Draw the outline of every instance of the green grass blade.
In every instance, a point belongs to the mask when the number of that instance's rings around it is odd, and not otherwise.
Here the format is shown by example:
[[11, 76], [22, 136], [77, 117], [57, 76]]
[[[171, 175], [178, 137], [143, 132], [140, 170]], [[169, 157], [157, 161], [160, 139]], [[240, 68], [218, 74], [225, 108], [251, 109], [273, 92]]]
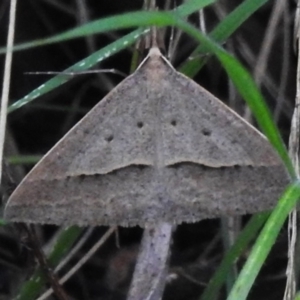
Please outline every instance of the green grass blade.
[[[88, 69], [107, 58], [133, 44], [140, 36], [148, 31], [147, 29], [142, 29], [140, 28], [110, 44], [70, 67], [62, 72], [63, 73], [83, 71]], [[132, 20], [132, 16], [137, 14], [135, 13], [129, 13], [127, 14], [103, 19], [96, 21], [54, 37], [52, 39], [60, 40], [61, 36], [77, 37], [79, 33], [85, 35], [97, 32], [97, 29], [105, 31], [111, 29], [119, 29], [123, 26], [132, 27], [137, 21], [137, 19]], [[8, 109], [9, 113], [29, 103], [35, 99], [51, 91], [57, 87], [69, 81], [72, 77], [68, 75], [61, 74], [54, 77], [11, 105]], [[176, 11], [171, 14], [178, 16], [185, 16], [213, 2], [213, 0], [192, 0], [178, 7]], [[156, 22], [157, 18], [161, 18], [164, 13], [150, 12], [139, 12], [138, 15], [143, 19], [144, 14], [154, 13], [154, 18], [150, 14], [150, 19], [148, 20], [146, 25], [150, 25]], [[47, 43], [46, 40], [41, 40], [40, 43]], [[115, 21], [120, 19], [124, 22]], [[30, 44], [34, 44], [36, 42], [31, 42]]]
[[227, 300], [244, 300], [247, 296], [266, 258], [278, 235], [281, 228], [290, 212], [295, 206], [300, 196], [300, 182], [296, 181], [288, 187], [267, 222], [254, 245], [250, 255], [241, 272]]
[[[180, 6], [173, 12], [155, 12], [139, 11], [127, 13], [120, 15], [104, 18], [86, 24], [49, 38], [45, 38], [22, 44], [13, 47], [13, 51], [28, 49], [34, 47], [55, 43], [62, 42], [67, 40], [90, 35], [102, 33], [114, 30], [124, 29], [132, 27], [136, 27], [153, 25], [162, 26], [166, 25], [164, 21], [165, 15], [167, 13], [174, 18], [177, 16], [185, 16], [191, 14], [191, 13], [211, 4], [215, 2], [215, 0], [191, 0]], [[152, 21], [150, 25], [148, 21], [144, 19], [146, 14], [147, 19], [149, 14], [152, 14]], [[6, 53], [7, 49], [3, 46], [0, 50], [0, 54]]]
[[11, 156], [7, 158], [7, 162], [11, 165], [28, 164], [36, 164], [42, 157], [39, 155], [17, 155], [15, 156]]
[[236, 260], [247, 248], [250, 243], [254, 238], [261, 228], [271, 213], [267, 212], [255, 215], [250, 219], [245, 227], [239, 235], [237, 239], [234, 244], [226, 254], [220, 265], [214, 275], [210, 280], [206, 288], [200, 298], [202, 300], [213, 300], [218, 299], [219, 293], [221, 288], [225, 282], [228, 272], [231, 268], [233, 264]]
[[217, 1], [215, 0], [191, 0], [189, 1], [185, 1], [185, 3], [175, 8], [174, 12], [179, 16], [186, 16], [191, 14], [213, 3]]
[[[62, 72], [75, 72], [87, 70], [101, 61], [107, 58], [121, 50], [126, 48], [130, 45], [134, 43], [144, 32], [145, 34], [145, 29], [138, 29], [103, 48], [95, 52], [91, 55], [75, 64]], [[57, 87], [63, 84], [72, 79], [72, 77], [68, 75], [61, 74], [52, 78], [31, 92], [21, 99], [15, 102], [8, 108], [8, 113], [12, 112], [21, 107], [29, 103], [33, 100], [51, 91]]]
[[[269, 0], [247, 0], [243, 2], [234, 10], [223, 20], [221, 21], [209, 35], [212, 39], [219, 43], [225, 42], [229, 36], [233, 34], [240, 26], [244, 22], [256, 11]], [[206, 50], [204, 46], [200, 45], [195, 49], [191, 55], [193, 58], [188, 60], [181, 66], [180, 71], [190, 77], [194, 77], [196, 75], [206, 62], [208, 58], [207, 56], [204, 57], [199, 54], [205, 54]]]
[[0, 218], [0, 226], [4, 226], [7, 225], [7, 221], [5, 221], [5, 220]]

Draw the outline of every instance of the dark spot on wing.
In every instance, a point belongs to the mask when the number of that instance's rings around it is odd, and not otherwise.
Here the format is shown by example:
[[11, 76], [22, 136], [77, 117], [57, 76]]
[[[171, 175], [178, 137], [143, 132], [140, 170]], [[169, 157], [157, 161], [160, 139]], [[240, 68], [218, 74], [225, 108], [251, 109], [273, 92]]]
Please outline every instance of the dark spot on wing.
[[140, 121], [138, 123], [137, 121], [137, 126], [138, 128], [142, 128], [144, 125], [144, 123]]
[[174, 119], [172, 120], [171, 121], [171, 125], [175, 127], [177, 125], [177, 121]]
[[105, 139], [108, 143], [112, 141], [114, 138], [114, 136], [112, 134], [107, 136], [106, 135]]
[[211, 135], [211, 131], [208, 129], [204, 128], [203, 130], [202, 128], [202, 134], [205, 136], [210, 136]]

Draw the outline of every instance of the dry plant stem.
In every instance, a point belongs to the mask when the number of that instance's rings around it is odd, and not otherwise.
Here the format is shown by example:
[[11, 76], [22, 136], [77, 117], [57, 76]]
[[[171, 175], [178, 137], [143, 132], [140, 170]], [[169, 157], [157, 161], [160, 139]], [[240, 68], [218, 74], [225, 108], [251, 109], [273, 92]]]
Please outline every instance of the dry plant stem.
[[[91, 18], [90, 17], [90, 11], [87, 5], [87, 1], [85, 0], [76, 0], [75, 2], [77, 7], [75, 15], [78, 21], [79, 25], [83, 25], [89, 22]], [[100, 72], [96, 74], [100, 83], [101, 82], [103, 86], [106, 86], [108, 90], [114, 89], [114, 85], [112, 81], [105, 75]], [[93, 53], [96, 51], [97, 47], [95, 41], [95, 37], [94, 35], [90, 35], [85, 38], [86, 40], [86, 47], [89, 54]], [[126, 74], [125, 77], [127, 76]]]
[[292, 61], [291, 56], [291, 51], [290, 47], [291, 43], [290, 22], [291, 17], [290, 16], [289, 9], [288, 5], [285, 5], [282, 16], [283, 18], [282, 23], [283, 21], [283, 36], [282, 65], [280, 75], [280, 83], [278, 89], [278, 93], [276, 98], [276, 106], [274, 112], [274, 119], [277, 124], [282, 113], [282, 108], [286, 100], [285, 95], [286, 90], [289, 82], [290, 62]]
[[[239, 50], [243, 58], [247, 61], [248, 65], [252, 65], [256, 63], [256, 57], [249, 47], [246, 44], [246, 42], [240, 35], [237, 39], [239, 43]], [[279, 88], [278, 86], [272, 78], [269, 72], [266, 71], [263, 75], [262, 80], [262, 82], [267, 91], [272, 97], [276, 99], [278, 96], [279, 92]], [[285, 101], [281, 107], [281, 114], [287, 117], [290, 117], [290, 112], [293, 108], [291, 106], [289, 102]]]
[[199, 12], [199, 23], [201, 32], [205, 34], [207, 33], [206, 26], [204, 11], [204, 9], [201, 9]]
[[[264, 86], [266, 90], [274, 99], [278, 99], [275, 110], [274, 115], [275, 122], [277, 121], [278, 115], [283, 115], [290, 118], [290, 112], [293, 108], [288, 101], [283, 101], [280, 104], [280, 97], [284, 100], [286, 100], [281, 96], [284, 92], [285, 86], [285, 82], [289, 77], [285, 75], [288, 68], [288, 58], [289, 56], [285, 53], [289, 53], [288, 52], [286, 44], [288, 44], [287, 40], [289, 39], [285, 32], [284, 35], [284, 53], [282, 54], [284, 61], [282, 64], [282, 69], [280, 77], [283, 80], [280, 80], [280, 85], [275, 83], [274, 79], [271, 75], [271, 73], [266, 70], [261, 75], [260, 84]], [[242, 35], [238, 35], [237, 38], [238, 44], [236, 48], [245, 60], [249, 66], [257, 64], [257, 57], [255, 53], [251, 49]], [[226, 13], [223, 7], [218, 3], [214, 4], [215, 11], [220, 20], [226, 18]], [[287, 18], [285, 16], [288, 9], [284, 7], [283, 15], [284, 19], [284, 32], [286, 31], [287, 26], [289, 31], [290, 21], [285, 19]], [[246, 112], [246, 117], [250, 116], [249, 109]], [[230, 42], [226, 42], [227, 48], [230, 47]]]
[[172, 38], [169, 43], [169, 49], [167, 55], [168, 60], [171, 62], [174, 60], [175, 56], [176, 49], [177, 49], [179, 44], [180, 38], [181, 38], [183, 33], [181, 30], [177, 29], [174, 27], [172, 27], [172, 32], [173, 30], [172, 36], [173, 34]]
[[96, 70], [88, 70], [72, 72], [67, 72], [61, 71], [63, 72], [55, 71], [37, 72], [25, 72], [25, 74], [34, 75], [38, 75], [42, 74], [47, 75], [61, 75], [74, 76], [90, 74], [109, 73], [119, 75], [125, 78], [128, 76], [127, 74], [116, 69], [98, 69]]
[[[256, 63], [254, 70], [254, 78], [256, 83], [260, 88], [263, 75], [265, 72], [268, 60], [269, 55], [272, 48], [272, 45], [276, 36], [275, 32], [279, 21], [282, 15], [283, 9], [286, 2], [285, 0], [279, 0], [274, 2], [274, 6], [267, 28], [260, 52], [257, 58]], [[246, 119], [249, 120], [251, 115], [249, 107], [246, 112]]]
[[68, 300], [69, 298], [62, 287], [60, 285], [56, 276], [49, 266], [47, 262], [46, 258], [43, 252], [38, 244], [38, 240], [34, 227], [32, 225], [28, 227], [24, 224], [24, 229], [25, 229], [28, 235], [30, 245], [32, 248], [34, 252], [34, 254], [38, 261], [41, 267], [44, 271], [54, 291], [56, 296], [61, 300]]
[[[295, 265], [296, 259], [296, 255], [297, 229], [297, 212], [296, 207], [290, 214], [289, 218], [288, 227], [289, 238], [288, 243], [288, 264], [286, 272], [287, 276], [286, 289], [285, 288], [284, 300], [291, 300], [295, 298], [296, 288], [296, 270]], [[299, 178], [300, 171], [299, 164], [299, 155], [300, 133], [300, 72], [300, 57], [299, 53], [300, 41], [299, 36], [297, 36], [298, 42], [298, 57], [297, 68], [296, 93], [295, 106], [294, 113], [292, 119], [291, 130], [289, 142], [289, 153], [293, 163], [297, 177]]]
[[93, 232], [94, 228], [89, 228], [85, 234], [83, 235], [79, 241], [72, 249], [68, 254], [59, 264], [55, 269], [54, 272], [56, 273], [60, 271], [78, 252], [85, 243], [89, 237], [90, 237]]
[[[76, 9], [77, 14], [76, 16], [78, 20], [79, 25], [82, 25], [87, 23], [90, 21], [89, 10], [87, 6], [86, 0], [76, 0], [77, 10]], [[97, 48], [95, 44], [94, 35], [89, 35], [91, 36], [86, 37], [86, 42], [89, 53], [91, 53], [95, 52]]]
[[157, 300], [161, 299], [164, 290], [168, 268], [168, 259], [173, 227], [170, 223], [160, 223], [153, 227], [145, 228], [136, 265], [127, 299], [128, 300]]
[[276, 33], [276, 28], [280, 19], [282, 15], [284, 6], [287, 2], [284, 0], [274, 1], [274, 5], [270, 20], [268, 24], [267, 28], [261, 49], [259, 54], [257, 58], [257, 61], [254, 72], [254, 77], [256, 82], [259, 87], [261, 83], [262, 76], [265, 72], [265, 71], [267, 64], [269, 55], [272, 48], [272, 45], [274, 41], [276, 36], [275, 31]]
[[58, 0], [42, 0], [46, 3], [54, 7], [54, 8], [59, 10], [65, 13], [65, 14], [73, 16], [74, 12], [74, 9], [72, 5], [65, 4]]
[[2, 177], [2, 167], [3, 153], [5, 137], [5, 133], [7, 116], [7, 110], [9, 95], [10, 78], [11, 74], [12, 56], [12, 49], [14, 40], [15, 22], [16, 12], [16, 8], [17, 0], [10, 0], [10, 5], [9, 26], [7, 40], [7, 47], [8, 49], [6, 53], [4, 73], [1, 104], [0, 121], [0, 184]]
[[[116, 229], [118, 227], [111, 227], [100, 239], [86, 254], [72, 269], [59, 280], [59, 284], [63, 284], [80, 269], [87, 261], [106, 241]], [[49, 296], [53, 293], [53, 289], [48, 289], [44, 294], [40, 296], [37, 300], [43, 300], [48, 299]]]

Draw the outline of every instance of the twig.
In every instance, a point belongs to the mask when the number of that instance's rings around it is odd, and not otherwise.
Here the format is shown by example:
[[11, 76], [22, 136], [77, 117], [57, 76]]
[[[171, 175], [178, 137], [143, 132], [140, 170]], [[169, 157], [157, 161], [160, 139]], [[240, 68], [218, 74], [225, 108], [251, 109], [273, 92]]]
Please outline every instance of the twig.
[[164, 290], [168, 266], [169, 248], [170, 248], [173, 226], [169, 223], [162, 223], [150, 228], [145, 228], [136, 265], [127, 299], [128, 300], [160, 300]]
[[[110, 236], [116, 229], [116, 227], [111, 227], [101, 238], [86, 254], [71, 270], [59, 280], [59, 284], [63, 284], [80, 269], [87, 261], [98, 249]], [[48, 289], [44, 294], [37, 299], [38, 300], [44, 300], [48, 298], [53, 292], [53, 289]]]
[[[257, 58], [256, 63], [253, 74], [256, 83], [259, 88], [262, 81], [263, 75], [265, 71], [268, 60], [269, 55], [272, 48], [272, 45], [276, 36], [275, 31], [279, 21], [282, 15], [283, 9], [286, 2], [285, 0], [279, 0], [275, 1], [269, 22], [267, 28], [260, 52]], [[248, 121], [251, 117], [251, 112], [249, 108], [247, 108], [246, 113], [246, 118]]]
[[12, 57], [13, 52], [12, 50], [14, 39], [15, 26], [16, 8], [17, 0], [11, 0], [10, 5], [9, 25], [7, 41], [7, 49], [5, 61], [4, 77], [3, 81], [2, 98], [1, 102], [0, 123], [0, 184], [2, 177], [2, 169], [3, 151], [4, 147], [5, 135], [7, 115], [7, 110], [9, 95], [9, 90], [11, 73]]
[[50, 268], [45, 256], [43, 252], [38, 244], [37, 239], [38, 241], [34, 227], [30, 224], [28, 228], [25, 224], [24, 226], [24, 230], [26, 230], [29, 239], [29, 243], [34, 252], [35, 256], [48, 279], [57, 297], [62, 300], [68, 300], [69, 298], [62, 287], [60, 285], [58, 281], [58, 279], [51, 268]]
[[[300, 171], [299, 163], [300, 127], [300, 65], [300, 57], [299, 52], [300, 46], [299, 31], [299, 27], [294, 30], [297, 30], [298, 57], [297, 67], [296, 88], [296, 93], [295, 106], [291, 124], [291, 131], [289, 141], [289, 153], [294, 166], [297, 177], [299, 177]], [[287, 278], [286, 286], [283, 300], [291, 300], [295, 298], [296, 288], [296, 274], [295, 265], [296, 251], [295, 253], [297, 238], [297, 210], [296, 208], [289, 214], [288, 229], [288, 263], [286, 272]], [[298, 8], [296, 18], [298, 17], [300, 12]]]
[[79, 241], [72, 249], [68, 254], [59, 264], [55, 269], [54, 272], [56, 273], [60, 271], [74, 256], [80, 249], [85, 243], [89, 237], [90, 237], [93, 232], [94, 228], [89, 228], [85, 233], [80, 239]]
[[60, 71], [51, 71], [39, 72], [41, 71], [35, 72], [25, 72], [25, 74], [32, 75], [60, 75], [73, 76], [90, 74], [109, 73], [119, 75], [125, 78], [126, 76], [127, 78], [127, 74], [123, 72], [116, 69], [100, 69], [98, 70], [92, 70], [76, 71], [72, 72], [70, 71], [68, 72], [64, 71], [58, 72]]

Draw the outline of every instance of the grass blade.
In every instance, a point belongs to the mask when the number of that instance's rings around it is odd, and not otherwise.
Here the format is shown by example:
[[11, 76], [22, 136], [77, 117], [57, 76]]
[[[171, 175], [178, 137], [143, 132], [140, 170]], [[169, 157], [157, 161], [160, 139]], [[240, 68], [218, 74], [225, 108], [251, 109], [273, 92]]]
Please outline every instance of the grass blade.
[[[143, 20], [145, 14], [152, 14], [154, 17], [150, 15], [150, 19], [146, 25], [152, 25], [166, 13], [150, 12], [137, 12], [101, 19], [53, 37], [50, 40], [61, 41], [68, 39], [91, 34], [98, 32], [104, 32], [110, 30], [123, 28], [121, 26], [132, 27], [139, 24], [136, 18], [137, 13]], [[97, 51], [88, 57], [80, 61], [62, 72], [66, 73], [86, 70], [109, 57], [133, 44], [142, 35], [149, 30], [140, 28]], [[57, 87], [69, 81], [73, 77], [62, 74], [52, 78], [22, 98], [13, 103], [8, 109], [9, 113], [14, 111], [23, 106], [29, 103], [33, 100], [51, 91]], [[178, 7], [176, 11], [171, 14], [174, 16], [185, 16], [192, 13], [215, 1], [213, 0], [192, 0]], [[49, 39], [44, 39], [20, 45], [14, 49], [25, 49], [39, 45], [49, 44]]]
[[207, 287], [199, 299], [204, 300], [211, 300], [218, 299], [219, 293], [222, 286], [226, 280], [228, 272], [231, 268], [233, 264], [241, 255], [247, 248], [250, 243], [254, 238], [261, 228], [266, 221], [270, 214], [269, 212], [254, 215], [248, 222], [245, 227], [239, 235], [234, 244], [226, 254], [214, 275], [210, 280]]
[[[89, 35], [97, 34], [115, 30], [126, 29], [132, 27], [148, 26], [153, 25], [162, 26], [169, 25], [165, 23], [165, 17], [167, 13], [175, 19], [180, 16], [185, 16], [215, 2], [215, 0], [191, 0], [180, 6], [174, 11], [165, 12], [143, 11], [138, 11], [110, 17], [100, 19], [67, 31], [49, 38], [45, 38], [22, 44], [13, 47], [14, 51], [24, 50], [29, 48], [61, 42], [72, 39]], [[6, 48], [2, 47], [0, 50], [0, 54], [6, 53]], [[149, 16], [151, 16], [152, 21], [149, 24]]]
[[[221, 21], [209, 35], [214, 41], [221, 44], [227, 40], [249, 17], [263, 5], [269, 0], [245, 0], [223, 20]], [[199, 45], [193, 52], [190, 56], [192, 57], [181, 66], [180, 71], [190, 77], [194, 77], [199, 71], [207, 61], [208, 57], [203, 58], [202, 54], [206, 54], [206, 50], [203, 45]]]
[[300, 182], [296, 181], [288, 187], [267, 222], [259, 236], [253, 248], [249, 257], [237, 279], [227, 300], [244, 300], [247, 296], [266, 258], [278, 235], [280, 230], [284, 223], [289, 213], [295, 206], [300, 196]]

